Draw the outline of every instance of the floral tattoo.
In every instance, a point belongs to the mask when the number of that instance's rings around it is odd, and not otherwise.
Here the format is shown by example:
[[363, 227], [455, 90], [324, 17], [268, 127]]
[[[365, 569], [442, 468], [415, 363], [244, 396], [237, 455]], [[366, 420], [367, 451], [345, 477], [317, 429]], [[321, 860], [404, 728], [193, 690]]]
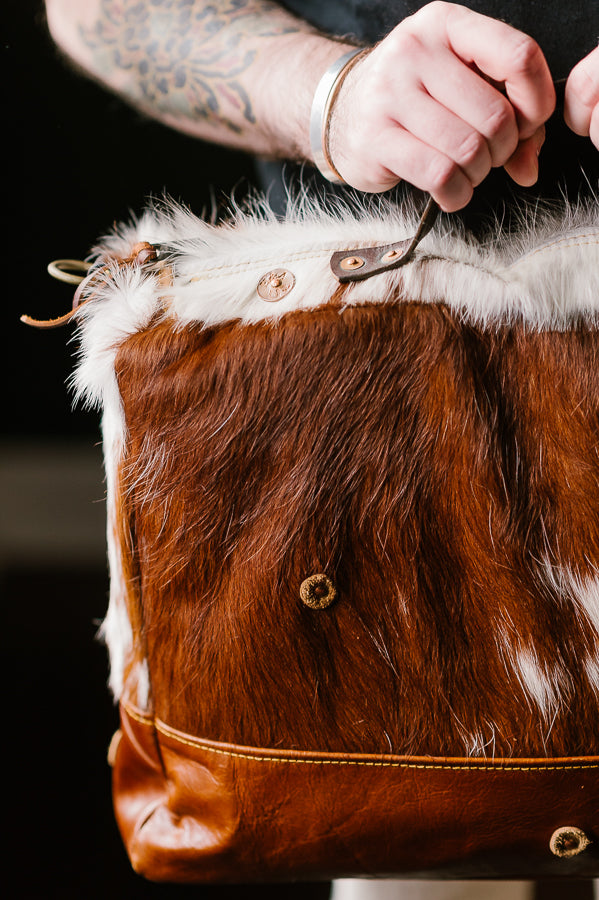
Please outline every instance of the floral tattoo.
[[251, 101], [240, 79], [256, 59], [257, 51], [248, 46], [247, 36], [251, 34], [258, 38], [291, 33], [297, 30], [285, 19], [277, 28], [277, 17], [272, 15], [281, 8], [268, 0], [222, 0], [210, 3], [199, 0], [101, 0], [100, 14], [92, 27], [79, 29], [82, 39], [93, 55], [97, 67], [101, 72], [122, 75], [120, 92], [142, 108], [194, 119], [217, 119], [237, 134], [244, 129], [230, 119], [231, 107], [248, 123], [255, 123]]

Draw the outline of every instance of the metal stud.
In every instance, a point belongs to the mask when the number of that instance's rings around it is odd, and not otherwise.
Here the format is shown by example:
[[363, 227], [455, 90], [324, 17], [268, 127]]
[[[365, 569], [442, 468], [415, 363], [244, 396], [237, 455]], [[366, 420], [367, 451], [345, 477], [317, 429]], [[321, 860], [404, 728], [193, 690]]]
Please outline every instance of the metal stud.
[[264, 300], [268, 302], [277, 302], [287, 295], [295, 285], [295, 276], [289, 271], [285, 269], [275, 269], [262, 276], [257, 286], [257, 294]]
[[365, 264], [365, 260], [363, 258], [356, 256], [351, 256], [345, 258], [341, 260], [339, 264], [342, 269], [347, 270], [354, 270], [360, 268]]
[[591, 842], [585, 833], [577, 827], [573, 826], [564, 826], [555, 830], [550, 840], [549, 844], [551, 852], [556, 856], [563, 858], [568, 858], [576, 856], [583, 852], [587, 848]]
[[300, 587], [300, 598], [305, 605], [312, 609], [324, 609], [331, 605], [335, 600], [337, 596], [336, 590], [333, 584], [327, 576], [323, 574], [316, 574], [309, 577], [303, 581]]
[[400, 251], [396, 249], [391, 249], [384, 254], [381, 258], [381, 262], [385, 263], [394, 261], [400, 255]]

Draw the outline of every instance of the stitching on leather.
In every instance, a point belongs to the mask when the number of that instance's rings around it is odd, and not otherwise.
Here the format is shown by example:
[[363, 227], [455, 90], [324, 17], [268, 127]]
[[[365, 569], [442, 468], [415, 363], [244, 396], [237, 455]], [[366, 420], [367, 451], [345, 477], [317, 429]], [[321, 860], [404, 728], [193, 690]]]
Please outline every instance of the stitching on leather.
[[128, 717], [144, 725], [153, 726], [154, 724], [154, 718], [150, 716], [145, 715], [137, 710], [121, 701], [121, 706], [127, 712]]
[[229, 263], [205, 269], [192, 276], [182, 276], [185, 284], [194, 283], [212, 278], [222, 277], [222, 273], [229, 274], [237, 274], [245, 271], [249, 272], [269, 266], [286, 264], [290, 262], [325, 259], [338, 248], [332, 248], [314, 249], [302, 251], [296, 251], [290, 254], [272, 254], [265, 258], [253, 258], [245, 262], [232, 265]]
[[[195, 275], [184, 277], [183, 285], [187, 286], [191, 284], [246, 272], [250, 272], [268, 265], [281, 264], [280, 259], [273, 256], [262, 260], [254, 260], [241, 264], [233, 265], [227, 264], [206, 269]], [[413, 262], [441, 261], [477, 270], [496, 279], [505, 284], [509, 283], [509, 279], [502, 277], [501, 272], [468, 261], [460, 260], [451, 256], [441, 256], [432, 254], [420, 253], [414, 255]], [[504, 271], [510, 271], [525, 261], [538, 254], [546, 252], [562, 245], [565, 248], [599, 245], [599, 240], [579, 240], [572, 243], [568, 237], [545, 245], [525, 254], [506, 267]], [[320, 260], [332, 251], [328, 250], [312, 250], [308, 251], [299, 251], [294, 254], [284, 255], [283, 264], [288, 264], [298, 261]], [[581, 237], [592, 237], [592, 235], [582, 235]], [[378, 274], [390, 274], [385, 271]], [[360, 249], [356, 244], [356, 249]]]
[[[227, 263], [205, 269], [193, 276], [185, 276], [186, 283], [195, 279], [200, 280], [212, 277], [220, 277], [221, 273], [236, 274], [243, 271], [247, 271], [277, 262], [281, 265], [281, 257], [284, 257], [284, 263], [303, 260], [318, 259], [340, 249], [336, 247], [313, 248], [309, 250], [298, 250], [288, 254], [276, 254], [263, 258], [255, 258], [243, 263], [233, 264]], [[566, 236], [537, 248], [529, 253], [524, 254], [521, 259], [525, 259], [542, 252], [562, 245], [566, 247], [587, 246], [599, 244], [599, 239], [595, 231], [587, 234]], [[444, 257], [431, 256], [437, 258], [449, 261], [459, 261], [450, 256]], [[355, 242], [355, 249], [361, 249], [361, 242]], [[479, 267], [493, 275], [494, 271]], [[596, 238], [593, 240], [582, 240], [587, 238]], [[518, 263], [520, 259], [515, 262], [509, 268]]]
[[437, 764], [350, 760], [326, 760], [259, 756], [224, 750], [204, 745], [195, 744], [184, 739], [178, 738], [167, 732], [157, 729], [171, 740], [208, 752], [229, 757], [259, 762], [266, 762], [296, 764], [346, 766], [435, 770], [498, 772], [503, 771], [535, 771], [540, 772], [599, 768], [597, 764], [548, 766], [541, 764], [534, 766], [520, 766], [516, 764], [474, 765], [465, 763], [460, 765]]
[[221, 749], [175, 735], [162, 723], [136, 715], [127, 708], [127, 712], [140, 723], [154, 726], [157, 731], [172, 741], [211, 753], [228, 757], [263, 762], [316, 765], [327, 765], [436, 770], [497, 772], [502, 771], [554, 771], [599, 769], [599, 763], [551, 765], [546, 765], [542, 762], [536, 765], [519, 765], [515, 763], [482, 764], [478, 765], [466, 763], [458, 765], [435, 763], [420, 763], [381, 761], [308, 759], [302, 758], [286, 758], [271, 756], [257, 756], [253, 754]]

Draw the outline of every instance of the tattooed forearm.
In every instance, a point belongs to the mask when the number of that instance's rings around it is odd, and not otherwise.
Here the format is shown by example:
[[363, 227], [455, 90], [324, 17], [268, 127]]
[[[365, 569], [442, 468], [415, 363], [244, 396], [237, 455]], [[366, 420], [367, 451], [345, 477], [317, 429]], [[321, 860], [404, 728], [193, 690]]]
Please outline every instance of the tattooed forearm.
[[96, 70], [107, 75], [119, 71], [130, 100], [150, 110], [185, 118], [218, 120], [228, 129], [240, 133], [245, 123], [254, 124], [256, 120], [252, 102], [242, 79], [254, 63], [259, 51], [250, 43], [260, 43], [261, 39], [299, 32], [300, 28], [277, 5], [266, 0], [225, 0], [217, 3], [197, 2], [190, 0], [154, 0], [144, 3], [137, 0], [101, 0], [99, 14], [92, 27], [80, 27], [81, 38], [93, 57]]
[[57, 42], [84, 70], [138, 108], [166, 124], [197, 137], [267, 155], [310, 159], [309, 124], [310, 103], [317, 83], [327, 66], [347, 49], [322, 34], [272, 0], [45, 0], [50, 31]]

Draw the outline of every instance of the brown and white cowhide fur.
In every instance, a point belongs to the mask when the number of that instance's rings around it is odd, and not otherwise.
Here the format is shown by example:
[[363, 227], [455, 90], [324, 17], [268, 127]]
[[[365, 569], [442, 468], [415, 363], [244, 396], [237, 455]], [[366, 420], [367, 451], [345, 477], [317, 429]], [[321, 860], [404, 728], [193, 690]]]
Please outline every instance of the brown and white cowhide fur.
[[[328, 268], [333, 250], [401, 240], [414, 232], [414, 218], [396, 211], [343, 217], [305, 208], [281, 223], [264, 211], [238, 215], [231, 225], [211, 226], [175, 206], [156, 209], [104, 240], [97, 252], [113, 274], [79, 313], [83, 356], [75, 378], [79, 395], [102, 406], [108, 493], [108, 539], [112, 586], [104, 633], [111, 655], [113, 692], [183, 731], [217, 740], [266, 747], [464, 756], [571, 756], [599, 754], [599, 215], [595, 206], [532, 222], [519, 236], [480, 245], [439, 227], [423, 241], [413, 261], [402, 269], [341, 289]], [[168, 244], [171, 286], [156, 267], [117, 266], [141, 240]], [[325, 573], [336, 585], [338, 600], [325, 610], [310, 609], [300, 601], [300, 583], [314, 573]], [[262, 300], [255, 289], [263, 274], [281, 266], [295, 275], [295, 286], [278, 304]]]

